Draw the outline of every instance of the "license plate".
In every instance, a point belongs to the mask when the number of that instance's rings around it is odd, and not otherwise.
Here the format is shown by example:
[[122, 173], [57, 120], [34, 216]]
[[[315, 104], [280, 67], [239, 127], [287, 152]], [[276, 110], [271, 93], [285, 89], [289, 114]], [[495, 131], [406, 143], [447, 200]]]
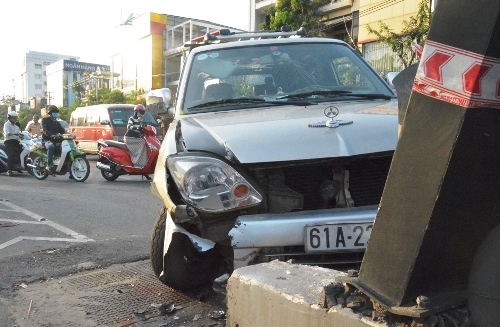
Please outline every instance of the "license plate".
[[306, 252], [323, 252], [349, 250], [359, 250], [366, 249], [372, 228], [374, 223], [368, 223], [336, 224], [310, 225], [305, 226], [305, 248]]

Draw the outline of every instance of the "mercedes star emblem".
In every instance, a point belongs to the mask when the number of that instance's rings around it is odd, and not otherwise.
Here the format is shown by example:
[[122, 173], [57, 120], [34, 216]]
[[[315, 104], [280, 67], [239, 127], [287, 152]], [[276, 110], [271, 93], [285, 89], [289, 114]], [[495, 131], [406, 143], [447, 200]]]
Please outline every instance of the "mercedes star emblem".
[[310, 124], [307, 126], [312, 127], [326, 127], [335, 128], [341, 125], [345, 125], [353, 123], [353, 121], [334, 120], [334, 118], [338, 116], [339, 112], [339, 109], [334, 106], [327, 106], [324, 111], [324, 115], [331, 119], [328, 121], [324, 121], [316, 123]]

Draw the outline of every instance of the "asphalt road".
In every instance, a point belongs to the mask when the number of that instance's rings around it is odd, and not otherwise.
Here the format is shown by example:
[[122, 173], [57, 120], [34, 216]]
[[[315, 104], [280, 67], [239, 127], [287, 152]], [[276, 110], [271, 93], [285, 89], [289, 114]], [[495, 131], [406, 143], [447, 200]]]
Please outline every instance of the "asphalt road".
[[[11, 178], [0, 173], [0, 326], [135, 326], [223, 326], [226, 320], [219, 314], [225, 307], [223, 294], [215, 292], [208, 286], [190, 294], [179, 293], [161, 284], [155, 276], [149, 264], [149, 249], [150, 237], [154, 222], [162, 206], [160, 199], [150, 194], [150, 182], [140, 176], [122, 176], [112, 182], [106, 181], [95, 166], [97, 156], [89, 156], [91, 169], [90, 177], [83, 183], [76, 182], [65, 176], [49, 177], [41, 182], [27, 172]], [[167, 303], [175, 304], [175, 310], [166, 314], [160, 310]]]

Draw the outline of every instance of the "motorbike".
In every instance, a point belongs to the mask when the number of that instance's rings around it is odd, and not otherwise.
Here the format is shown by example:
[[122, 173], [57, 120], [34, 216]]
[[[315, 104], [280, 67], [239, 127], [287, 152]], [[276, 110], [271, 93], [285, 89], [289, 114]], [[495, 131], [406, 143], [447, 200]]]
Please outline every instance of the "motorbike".
[[56, 134], [51, 141], [56, 144], [56, 149], [53, 158], [53, 170], [49, 171], [46, 169], [48, 158], [48, 151], [45, 146], [43, 140], [40, 138], [35, 139], [30, 149], [29, 158], [32, 162], [27, 165], [32, 168], [33, 175], [40, 180], [44, 180], [50, 175], [54, 176], [59, 175], [64, 175], [69, 172], [70, 178], [78, 182], [84, 182], [88, 177], [90, 173], [90, 165], [85, 153], [80, 151], [74, 139], [74, 135], [70, 134]]
[[160, 147], [160, 142], [156, 136], [156, 128], [146, 123], [144, 123], [139, 129], [145, 141], [148, 159], [145, 165], [141, 167], [135, 167], [132, 161], [130, 152], [127, 146], [124, 142], [120, 142], [109, 140], [98, 140], [98, 160], [96, 164], [96, 167], [101, 170], [101, 175], [108, 181], [113, 181], [122, 175], [141, 175], [147, 179], [150, 180], [149, 174], [153, 174], [158, 156]]
[[[19, 157], [17, 161], [18, 161], [15, 170], [26, 170], [29, 174], [33, 175], [32, 168], [28, 166], [30, 161], [28, 156], [31, 147], [33, 143], [33, 139], [32, 139], [30, 134], [26, 131], [21, 131], [19, 136], [20, 146], [20, 150], [18, 153]], [[8, 158], [7, 154], [4, 143], [2, 139], [0, 142], [0, 172], [6, 172], [8, 165], [7, 166]], [[36, 135], [34, 139], [38, 138]]]

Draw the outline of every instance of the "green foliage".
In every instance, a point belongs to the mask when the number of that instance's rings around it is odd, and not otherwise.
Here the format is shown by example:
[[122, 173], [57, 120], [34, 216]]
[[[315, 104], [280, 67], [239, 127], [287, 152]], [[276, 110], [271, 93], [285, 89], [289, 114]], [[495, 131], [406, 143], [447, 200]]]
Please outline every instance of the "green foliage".
[[415, 41], [420, 44], [424, 43], [427, 37], [429, 31], [432, 15], [428, 0], [421, 0], [418, 6], [418, 10], [416, 16], [411, 16], [409, 21], [403, 21], [403, 28], [400, 34], [394, 33], [388, 25], [381, 21], [378, 22], [379, 30], [374, 29], [368, 25], [367, 27], [369, 34], [374, 34], [377, 38], [377, 40], [390, 46], [393, 51], [401, 60], [404, 66], [407, 67], [418, 60], [415, 53], [412, 49], [412, 43]]
[[135, 91], [135, 90], [125, 95], [125, 103], [130, 104], [141, 104], [146, 105], [145, 93], [146, 93], [144, 89], [142, 88], [138, 89], [140, 90]]
[[73, 81], [71, 88], [77, 99], [81, 99], [83, 98], [85, 93], [85, 89], [82, 82], [80, 81]]
[[330, 1], [327, 0], [278, 0], [275, 6], [264, 12], [269, 16], [270, 22], [268, 26], [265, 22], [259, 26], [263, 30], [279, 30], [284, 25], [290, 25], [294, 31], [302, 27], [306, 28], [308, 35], [315, 36], [320, 36], [321, 34], [322, 25], [321, 20], [323, 12], [319, 9]]

